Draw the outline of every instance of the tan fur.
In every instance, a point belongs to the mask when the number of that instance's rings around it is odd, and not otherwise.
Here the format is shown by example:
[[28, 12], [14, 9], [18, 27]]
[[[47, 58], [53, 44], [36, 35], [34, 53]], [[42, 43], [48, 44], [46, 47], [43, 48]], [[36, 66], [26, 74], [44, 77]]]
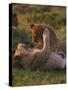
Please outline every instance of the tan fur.
[[57, 51], [57, 38], [55, 33], [49, 26], [45, 25], [36, 25], [32, 24], [31, 26], [32, 32], [32, 41], [33, 43], [37, 42], [37, 46], [36, 47], [40, 49], [43, 47], [43, 39], [42, 35], [44, 30], [46, 29], [44, 28], [48, 28], [48, 29], [50, 32], [50, 43], [51, 51]]
[[[47, 62], [48, 58], [49, 58], [49, 52], [47, 51], [47, 52], [45, 52], [45, 46], [43, 47], [43, 49], [40, 50], [39, 49], [32, 49], [30, 52], [29, 51], [27, 51], [29, 53], [25, 54], [25, 49], [23, 47], [21, 47], [22, 46], [22, 44], [18, 44], [17, 48], [19, 50], [21, 49], [22, 50], [22, 53], [20, 53], [20, 54], [17, 52], [17, 49], [15, 53], [18, 53], [14, 55], [19, 56], [21, 58], [21, 60], [18, 60], [18, 63], [17, 64], [21, 64], [26, 70], [36, 70], [40, 68], [40, 66]], [[18, 51], [21, 52], [21, 51]], [[23, 53], [24, 53], [24, 54]], [[19, 55], [18, 55], [19, 54]], [[25, 54], [25, 55], [24, 54]]]
[[54, 69], [59, 68], [63, 69], [65, 66], [66, 62], [65, 58], [63, 58], [55, 52], [51, 52], [50, 49], [50, 43], [49, 38], [50, 40], [50, 35], [51, 35], [49, 30], [47, 27], [44, 32], [43, 30], [43, 36], [42, 34], [43, 40], [43, 48], [41, 50], [37, 49], [34, 49], [30, 51], [27, 50], [28, 53], [25, 55], [22, 54], [26, 52], [25, 51], [18, 56], [22, 59], [18, 60], [18, 64], [21, 64], [24, 68], [26, 70], [41, 70], [42, 71], [48, 69], [46, 70], [50, 69]]

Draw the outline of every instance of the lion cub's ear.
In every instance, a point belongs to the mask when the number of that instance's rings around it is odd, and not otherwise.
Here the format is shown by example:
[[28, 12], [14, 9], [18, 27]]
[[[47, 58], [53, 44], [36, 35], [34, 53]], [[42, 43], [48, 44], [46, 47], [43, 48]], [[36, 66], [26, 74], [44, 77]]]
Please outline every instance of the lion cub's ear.
[[35, 26], [35, 24], [31, 24], [31, 28], [32, 30]]

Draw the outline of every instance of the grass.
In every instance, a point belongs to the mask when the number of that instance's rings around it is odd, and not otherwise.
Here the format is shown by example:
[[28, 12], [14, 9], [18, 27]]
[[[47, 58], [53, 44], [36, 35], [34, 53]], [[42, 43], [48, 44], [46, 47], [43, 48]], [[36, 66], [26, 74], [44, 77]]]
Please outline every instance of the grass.
[[[32, 46], [31, 35], [31, 30], [30, 26], [32, 23], [39, 24], [46, 24], [46, 23], [50, 25], [54, 30], [55, 31], [59, 42], [58, 45], [58, 50], [66, 52], [66, 17], [65, 8], [59, 7], [60, 8], [56, 7], [42, 6], [31, 5], [27, 5], [13, 4], [13, 13], [16, 13], [17, 15], [17, 17], [19, 24], [17, 28], [17, 29], [14, 30], [13, 28], [12, 33], [12, 45], [13, 43], [12, 48], [13, 53], [16, 49], [18, 43], [22, 43], [21, 42], [26, 44], [28, 48], [29, 47], [34, 47]], [[21, 68], [17, 68], [13, 67], [12, 74], [12, 82], [13, 86], [18, 86], [39, 85], [54, 84], [66, 83], [66, 74], [65, 70], [55, 70], [42, 72], [36, 71], [28, 72], [30, 71], [25, 71]]]
[[[41, 5], [42, 6], [38, 5], [39, 6], [35, 5], [31, 5], [21, 4], [23, 5], [19, 4], [13, 4], [13, 10], [12, 8], [13, 12], [11, 13], [16, 13], [17, 15], [18, 22], [19, 24], [16, 30], [12, 29], [14, 30], [12, 30], [13, 34], [12, 38], [13, 42], [12, 51], [14, 52], [16, 48], [17, 44], [21, 42], [21, 43], [25, 43], [25, 45], [27, 41], [28, 42], [27, 45], [28, 43], [27, 47], [32, 47], [32, 43], [30, 42], [32, 42], [31, 37], [32, 39], [31, 34], [31, 29], [30, 25], [33, 23], [38, 24], [49, 24], [53, 29], [55, 31], [58, 38], [59, 44], [58, 48], [60, 48], [58, 49], [65, 52], [66, 50], [65, 51], [66, 42], [65, 44], [66, 38], [65, 39], [66, 35], [66, 18], [65, 7], [53, 7]], [[60, 42], [59, 40], [60, 38]]]
[[54, 84], [59, 84], [66, 83], [66, 74], [65, 70], [55, 70], [42, 72], [36, 71], [30, 71], [32, 72], [28, 71], [24, 71], [23, 69], [13, 68], [12, 82], [12, 85], [15, 86], [24, 86], [37, 85], [41, 85]]

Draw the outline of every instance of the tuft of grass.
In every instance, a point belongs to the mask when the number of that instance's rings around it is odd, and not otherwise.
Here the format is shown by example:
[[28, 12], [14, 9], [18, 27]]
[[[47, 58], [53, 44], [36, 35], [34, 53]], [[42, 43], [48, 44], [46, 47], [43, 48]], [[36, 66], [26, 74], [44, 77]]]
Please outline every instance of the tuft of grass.
[[66, 74], [65, 70], [55, 70], [42, 72], [36, 71], [30, 71], [32, 72], [28, 71], [24, 71], [23, 69], [13, 68], [12, 82], [12, 85], [15, 86], [24, 86], [37, 85], [41, 85], [54, 84], [59, 84], [66, 83]]

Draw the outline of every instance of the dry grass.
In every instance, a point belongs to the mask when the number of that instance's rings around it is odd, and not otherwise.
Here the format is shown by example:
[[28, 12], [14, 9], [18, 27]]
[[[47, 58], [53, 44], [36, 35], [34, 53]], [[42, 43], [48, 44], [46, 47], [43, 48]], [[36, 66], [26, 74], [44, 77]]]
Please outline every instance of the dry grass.
[[12, 82], [13, 86], [24, 86], [37, 85], [41, 85], [54, 84], [59, 84], [66, 83], [66, 74], [65, 70], [55, 70], [42, 72], [36, 71], [28, 72], [30, 71], [25, 71], [22, 69], [20, 69], [14, 68], [13, 71], [12, 81], [13, 80]]
[[[33, 5], [35, 6], [24, 5], [24, 6], [16, 4], [13, 8], [13, 12], [16, 12], [17, 13], [17, 17], [18, 19], [19, 25], [17, 29], [18, 30], [13, 30], [13, 38], [12, 36], [13, 42], [12, 48], [13, 52], [14, 52], [18, 43], [22, 42], [23, 43], [28, 42], [27, 46], [30, 47], [32, 46], [31, 41], [31, 35], [30, 24], [34, 23], [43, 24], [48, 23], [53, 29], [54, 27], [54, 30], [56, 33], [59, 40], [59, 42], [58, 46], [59, 50], [61, 50], [65, 52], [66, 50], [66, 30], [65, 32], [66, 28], [66, 21], [65, 8], [59, 7], [60, 8], [54, 7], [50, 8], [52, 7], [42, 6], [37, 6]], [[20, 68], [15, 68], [13, 67], [12, 83], [14, 87], [15, 86], [34, 85], [40, 85], [53, 84], [66, 83], [66, 74], [65, 70], [55, 70], [42, 72], [36, 71], [29, 72], [25, 71], [21, 68], [19, 69]]]

